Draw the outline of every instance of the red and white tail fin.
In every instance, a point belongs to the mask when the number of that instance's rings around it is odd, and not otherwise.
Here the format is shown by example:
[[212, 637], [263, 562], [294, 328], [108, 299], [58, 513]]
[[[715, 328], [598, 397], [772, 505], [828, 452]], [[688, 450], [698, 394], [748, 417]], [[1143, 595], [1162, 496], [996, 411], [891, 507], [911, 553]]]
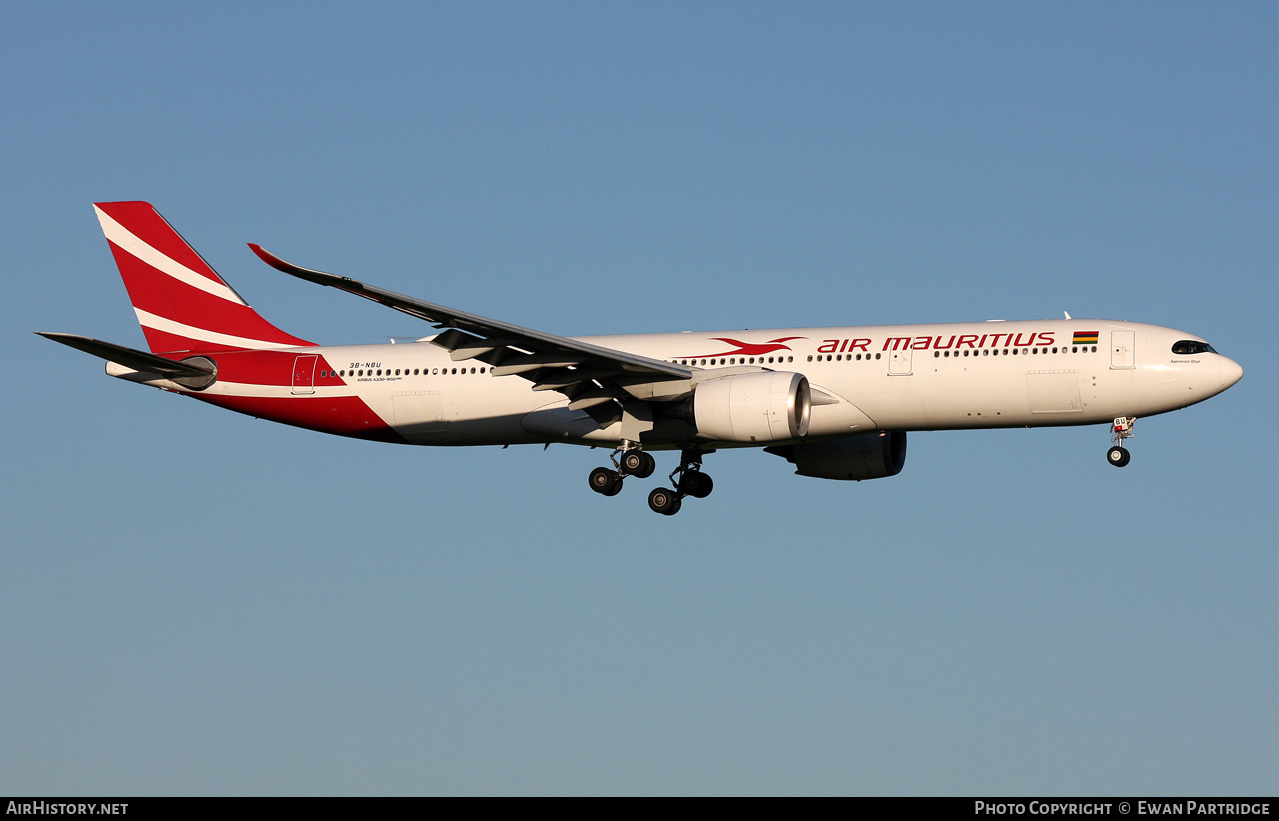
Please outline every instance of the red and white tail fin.
[[207, 351], [282, 348], [313, 344], [282, 331], [262, 318], [205, 262], [149, 203], [143, 202], [95, 203], [95, 209], [152, 352]]

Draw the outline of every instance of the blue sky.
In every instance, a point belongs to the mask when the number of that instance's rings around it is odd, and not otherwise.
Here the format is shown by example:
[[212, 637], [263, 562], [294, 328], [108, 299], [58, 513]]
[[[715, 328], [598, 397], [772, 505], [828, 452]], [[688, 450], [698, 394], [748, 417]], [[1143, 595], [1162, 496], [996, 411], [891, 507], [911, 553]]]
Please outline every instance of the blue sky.
[[[40, 3], [0, 8], [1, 255], [11, 294], [0, 306], [11, 361], [4, 399], [3, 550], [0, 554], [0, 792], [26, 794], [838, 793], [843, 794], [1272, 794], [1279, 760], [1275, 435], [1276, 383], [1269, 365], [1277, 293], [1279, 13], [1272, 4], [330, 4]], [[257, 309], [286, 331], [326, 343], [370, 342], [425, 333], [411, 318], [268, 270], [243, 245], [252, 240], [292, 260], [467, 310], [562, 334], [1057, 317], [1115, 317], [1199, 333], [1246, 368], [1242, 383], [1206, 404], [1138, 423], [1130, 467], [1107, 467], [1105, 427], [913, 434], [903, 474], [859, 485], [805, 479], [763, 452], [714, 453], [715, 494], [667, 520], [648, 511], [642, 487], [608, 500], [589, 492], [585, 477], [606, 455], [579, 448], [417, 449], [343, 440], [261, 422], [104, 377], [100, 363], [31, 334], [55, 330], [144, 345], [89, 203], [150, 200]]]

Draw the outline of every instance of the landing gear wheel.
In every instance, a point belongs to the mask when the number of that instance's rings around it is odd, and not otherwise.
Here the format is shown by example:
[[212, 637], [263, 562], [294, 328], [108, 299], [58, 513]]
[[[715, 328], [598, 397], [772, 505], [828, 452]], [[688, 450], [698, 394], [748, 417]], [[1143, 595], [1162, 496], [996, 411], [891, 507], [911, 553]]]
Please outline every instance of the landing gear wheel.
[[710, 476], [699, 471], [687, 470], [681, 476], [679, 482], [679, 492], [697, 498], [705, 498], [713, 491], [713, 482]]
[[592, 471], [589, 477], [589, 484], [592, 490], [605, 496], [616, 496], [622, 488], [622, 478], [616, 471], [603, 467], [598, 467]]
[[651, 476], [655, 468], [655, 460], [652, 455], [642, 450], [635, 449], [625, 452], [622, 456], [620, 462], [625, 473], [642, 479]]
[[649, 494], [648, 501], [650, 508], [655, 512], [670, 516], [678, 512], [681, 506], [681, 499], [674, 490], [665, 488], [656, 488]]
[[1108, 459], [1109, 463], [1117, 467], [1125, 467], [1129, 462], [1131, 457], [1128, 450], [1119, 446], [1114, 446], [1108, 452]]

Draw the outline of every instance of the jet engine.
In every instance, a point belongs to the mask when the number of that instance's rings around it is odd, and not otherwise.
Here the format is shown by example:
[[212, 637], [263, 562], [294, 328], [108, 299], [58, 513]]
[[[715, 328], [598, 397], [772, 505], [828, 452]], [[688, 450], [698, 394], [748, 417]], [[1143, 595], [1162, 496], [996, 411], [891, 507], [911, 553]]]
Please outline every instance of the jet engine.
[[734, 375], [706, 380], [697, 384], [692, 399], [694, 424], [698, 434], [718, 441], [748, 443], [785, 441], [803, 437], [808, 432], [811, 410], [811, 392], [807, 378], [799, 373], [770, 371]]
[[794, 464], [798, 475], [827, 479], [859, 481], [897, 475], [904, 465], [907, 441], [906, 432], [900, 431], [866, 433], [840, 439], [765, 448], [767, 452], [781, 456]]

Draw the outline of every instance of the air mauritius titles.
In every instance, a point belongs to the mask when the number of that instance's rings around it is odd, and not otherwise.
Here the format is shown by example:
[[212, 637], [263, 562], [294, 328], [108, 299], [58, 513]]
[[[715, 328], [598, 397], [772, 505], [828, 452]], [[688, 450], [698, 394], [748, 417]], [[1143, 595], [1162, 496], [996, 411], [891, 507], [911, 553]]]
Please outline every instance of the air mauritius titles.
[[[886, 337], [882, 344], [881, 351], [911, 350], [940, 350], [968, 348], [974, 349], [991, 348], [1050, 347], [1058, 344], [1055, 332], [1002, 333], [901, 337]], [[817, 353], [844, 353], [856, 351], [867, 352], [873, 340], [869, 338], [823, 339]], [[1094, 331], [1074, 332], [1070, 345], [1096, 345], [1099, 333]]]

